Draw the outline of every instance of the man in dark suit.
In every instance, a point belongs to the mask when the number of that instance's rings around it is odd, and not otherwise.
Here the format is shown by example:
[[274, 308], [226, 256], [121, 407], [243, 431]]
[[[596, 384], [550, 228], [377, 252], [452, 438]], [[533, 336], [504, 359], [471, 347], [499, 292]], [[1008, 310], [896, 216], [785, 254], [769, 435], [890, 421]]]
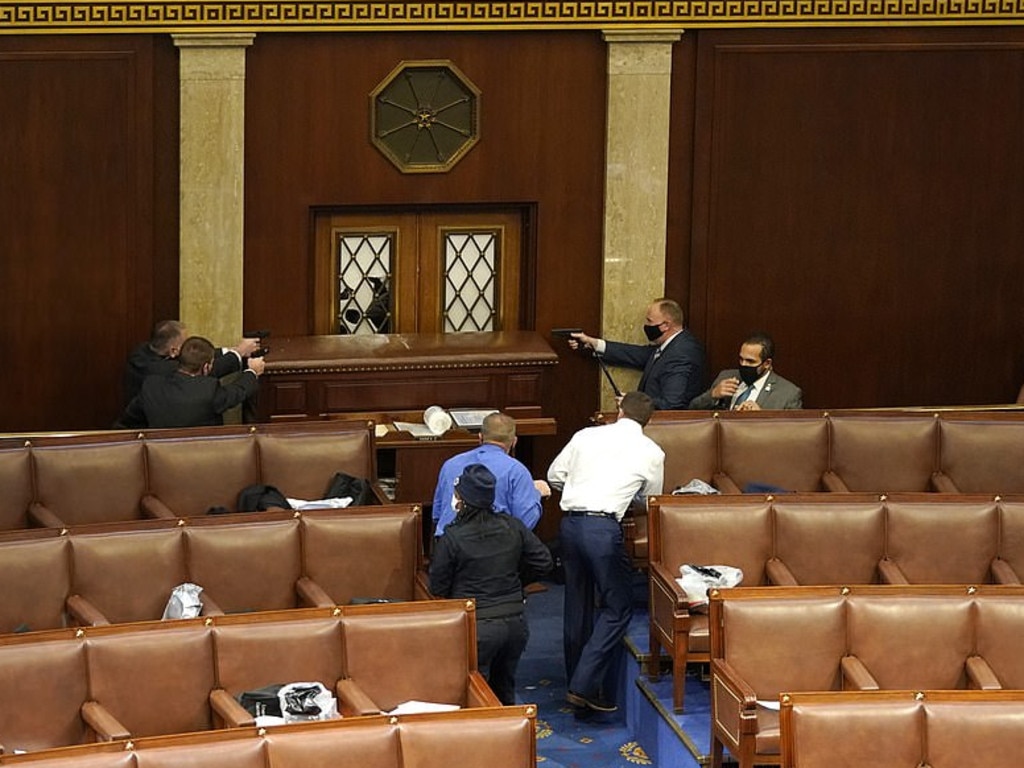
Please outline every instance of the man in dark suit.
[[591, 349], [607, 363], [643, 370], [637, 389], [651, 397], [657, 410], [683, 410], [702, 389], [704, 385], [705, 356], [702, 344], [686, 329], [683, 311], [677, 302], [663, 297], [652, 302], [647, 309], [643, 330], [650, 344], [640, 345], [605, 340], [582, 333], [572, 333], [569, 343], [574, 350], [581, 344]]
[[750, 335], [741, 345], [739, 357], [739, 368], [723, 370], [717, 377], [710, 388], [690, 402], [689, 407], [696, 410], [736, 410], [741, 411], [771, 409], [802, 409], [802, 390], [791, 382], [775, 373], [773, 369], [775, 346], [771, 337], [765, 333], [759, 332]]
[[247, 368], [235, 381], [225, 384], [210, 374], [214, 363], [215, 349], [209, 341], [200, 337], [190, 337], [183, 342], [177, 358], [177, 369], [169, 374], [148, 376], [144, 381], [140, 392], [130, 403], [115, 426], [119, 428], [150, 428], [212, 426], [223, 424], [223, 413], [255, 394], [258, 388], [258, 376], [263, 372], [265, 364], [263, 358], [249, 358]]
[[[162, 320], [155, 324], [150, 340], [134, 347], [127, 360], [123, 374], [123, 395], [125, 404], [130, 403], [141, 390], [144, 379], [151, 375], [169, 375], [178, 369], [177, 357], [183, 344], [188, 335], [184, 324], [175, 320]], [[261, 348], [262, 342], [259, 338], [243, 338], [237, 347], [217, 349], [210, 375], [220, 378], [244, 369], [244, 359]]]

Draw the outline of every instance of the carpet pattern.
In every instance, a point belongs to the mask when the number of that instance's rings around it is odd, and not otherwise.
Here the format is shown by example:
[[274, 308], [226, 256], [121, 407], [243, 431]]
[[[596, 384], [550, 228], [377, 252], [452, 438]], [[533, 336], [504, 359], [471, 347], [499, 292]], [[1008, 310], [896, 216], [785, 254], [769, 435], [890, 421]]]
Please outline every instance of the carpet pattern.
[[[634, 653], [624, 650], [627, 657], [618, 694], [619, 711], [615, 713], [590, 713], [580, 716], [565, 702], [566, 682], [562, 645], [562, 586], [549, 583], [546, 591], [531, 594], [526, 603], [531, 636], [517, 673], [517, 697], [520, 702], [537, 704], [537, 763], [544, 768], [634, 768], [638, 766], [698, 766], [691, 752], [695, 749], [706, 755], [709, 707], [707, 689], [697, 678], [688, 681], [688, 711], [686, 725], [705, 735], [702, 740], [685, 735], [694, 745], [692, 750], [685, 745], [683, 727], [671, 713], [671, 677], [666, 675], [656, 682], [649, 683], [642, 675]], [[642, 651], [647, 648], [647, 614], [644, 606], [638, 604], [625, 645]]]

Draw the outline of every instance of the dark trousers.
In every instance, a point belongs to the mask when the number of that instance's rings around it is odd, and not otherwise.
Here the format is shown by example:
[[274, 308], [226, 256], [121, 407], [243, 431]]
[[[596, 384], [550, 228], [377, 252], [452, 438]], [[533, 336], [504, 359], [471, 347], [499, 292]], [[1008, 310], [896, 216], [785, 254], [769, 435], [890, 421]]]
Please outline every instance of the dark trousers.
[[478, 666], [491, 688], [504, 705], [515, 705], [515, 675], [519, 660], [527, 644], [529, 636], [529, 629], [524, 615], [519, 614], [493, 619], [483, 618], [477, 619]]
[[612, 517], [567, 516], [561, 520], [560, 537], [565, 576], [564, 611], [564, 648], [569, 691], [588, 697], [602, 696], [613, 701], [621, 653], [621, 642], [626, 633], [632, 614], [631, 566], [624, 548], [621, 527]]

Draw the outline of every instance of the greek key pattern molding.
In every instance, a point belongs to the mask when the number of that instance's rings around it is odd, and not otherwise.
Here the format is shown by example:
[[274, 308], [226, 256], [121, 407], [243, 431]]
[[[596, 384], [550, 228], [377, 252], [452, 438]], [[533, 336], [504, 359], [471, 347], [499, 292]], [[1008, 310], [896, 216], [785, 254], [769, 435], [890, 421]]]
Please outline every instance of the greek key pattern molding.
[[1024, 24], [1024, 0], [605, 0], [454, 2], [390, 2], [386, 0], [364, 0], [360, 2], [49, 2], [44, 0], [0, 0], [0, 34], [19, 32], [167, 32], [292, 30], [325, 31], [539, 29], [580, 28], [609, 29], [646, 29], [753, 26], [799, 26], [909, 24]]

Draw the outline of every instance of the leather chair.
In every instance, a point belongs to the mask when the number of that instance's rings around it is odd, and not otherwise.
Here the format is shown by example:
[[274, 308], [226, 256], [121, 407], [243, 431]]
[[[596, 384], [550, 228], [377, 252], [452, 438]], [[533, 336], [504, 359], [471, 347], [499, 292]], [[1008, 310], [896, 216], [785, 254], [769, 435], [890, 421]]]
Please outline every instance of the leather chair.
[[991, 566], [995, 583], [1021, 585], [1024, 574], [1024, 503], [1018, 502], [1001, 501], [999, 505], [1000, 516], [999, 521], [999, 548], [997, 557]]
[[879, 564], [882, 582], [892, 584], [979, 584], [992, 582], [991, 569], [998, 552], [999, 514], [995, 502], [961, 502], [945, 504], [939, 500], [929, 503], [887, 502], [887, 533], [886, 556]]
[[90, 533], [72, 536], [71, 543], [73, 576], [72, 592], [67, 601], [68, 612], [76, 624], [96, 625], [161, 619], [174, 587], [188, 581], [185, 549], [181, 530], [175, 527], [157, 530], [116, 531], [109, 533]]
[[714, 480], [715, 485], [722, 493], [738, 493], [749, 484], [765, 484], [791, 491], [822, 491], [822, 478], [828, 467], [828, 422], [814, 414], [798, 417], [789, 415], [766, 418], [742, 418], [747, 414], [738, 414], [733, 418], [720, 420], [720, 469]]
[[212, 507], [223, 507], [229, 510], [236, 510], [239, 491], [260, 482], [256, 438], [253, 434], [219, 436], [198, 436], [194, 438], [170, 437], [166, 439], [149, 439], [146, 443], [146, 458], [149, 475], [149, 494], [143, 502], [152, 514], [170, 514], [176, 517], [203, 516]]
[[676, 582], [680, 575], [680, 566], [685, 563], [730, 565], [741, 568], [744, 575], [743, 584], [749, 586], [767, 584], [765, 564], [772, 554], [772, 530], [770, 504], [762, 500], [737, 506], [735, 498], [713, 497], [684, 500], [685, 512], [673, 512], [672, 497], [660, 497], [660, 503], [651, 506], [652, 547], [650, 565], [650, 655], [647, 672], [653, 679], [659, 675], [660, 652], [663, 647], [671, 655], [673, 668], [673, 704], [676, 711], [683, 711], [684, 704], [686, 667], [690, 662], [709, 662], [709, 629], [707, 612], [690, 612], [688, 598]]
[[946, 492], [1006, 494], [1024, 493], [1024, 421], [975, 420], [944, 418], [940, 426], [940, 475], [937, 479], [939, 490]]
[[215, 682], [213, 631], [198, 623], [172, 628], [152, 624], [146, 629], [107, 628], [90, 632], [87, 649], [90, 701], [83, 705], [82, 714], [101, 740], [209, 730], [217, 724], [232, 727], [254, 724], [252, 716]]
[[892, 416], [880, 417], [832, 416], [830, 420], [830, 467], [823, 480], [827, 490], [837, 492], [851, 492], [864, 491], [883, 493], [928, 491], [932, 489], [932, 478], [937, 468], [939, 431], [937, 419], [917, 417], [901, 418]]
[[71, 446], [61, 444], [55, 439], [55, 445], [35, 445], [32, 450], [36, 484], [35, 501], [29, 506], [29, 515], [33, 524], [61, 528], [65, 526], [138, 519], [144, 516], [139, 504], [146, 493], [146, 477], [143, 445], [139, 441], [86, 444]]
[[88, 684], [85, 643], [71, 640], [66, 632], [44, 634], [37, 638], [20, 636], [0, 645], [0, 680], [4, 681], [6, 705], [0, 708], [0, 751], [11, 754], [15, 749], [29, 751], [78, 744], [91, 740], [89, 730], [80, 714], [83, 704], [88, 698]]
[[70, 591], [70, 544], [67, 537], [58, 537], [55, 529], [39, 532], [42, 537], [21, 541], [11, 541], [0, 543], [0, 569], [5, 585], [3, 598], [0, 602], [0, 633], [9, 633], [17, 631], [53, 629], [65, 626], [65, 601]]
[[297, 593], [297, 584], [301, 576], [302, 560], [299, 521], [293, 518], [284, 520], [236, 521], [220, 525], [208, 518], [185, 528], [184, 538], [188, 554], [188, 581], [203, 587], [204, 614], [276, 610], [300, 607], [302, 603]]
[[500, 702], [477, 670], [475, 614], [471, 602], [449, 600], [387, 605], [348, 606], [343, 617], [343, 631], [347, 679], [338, 682], [339, 707], [343, 715], [387, 713], [403, 702], [414, 700], [456, 705], [463, 707], [500, 706]]
[[5, 491], [0, 496], [0, 530], [14, 530], [29, 527], [28, 509], [33, 497], [33, 484], [30, 449], [25, 444], [14, 446], [12, 441], [5, 441], [0, 451], [0, 487]]

